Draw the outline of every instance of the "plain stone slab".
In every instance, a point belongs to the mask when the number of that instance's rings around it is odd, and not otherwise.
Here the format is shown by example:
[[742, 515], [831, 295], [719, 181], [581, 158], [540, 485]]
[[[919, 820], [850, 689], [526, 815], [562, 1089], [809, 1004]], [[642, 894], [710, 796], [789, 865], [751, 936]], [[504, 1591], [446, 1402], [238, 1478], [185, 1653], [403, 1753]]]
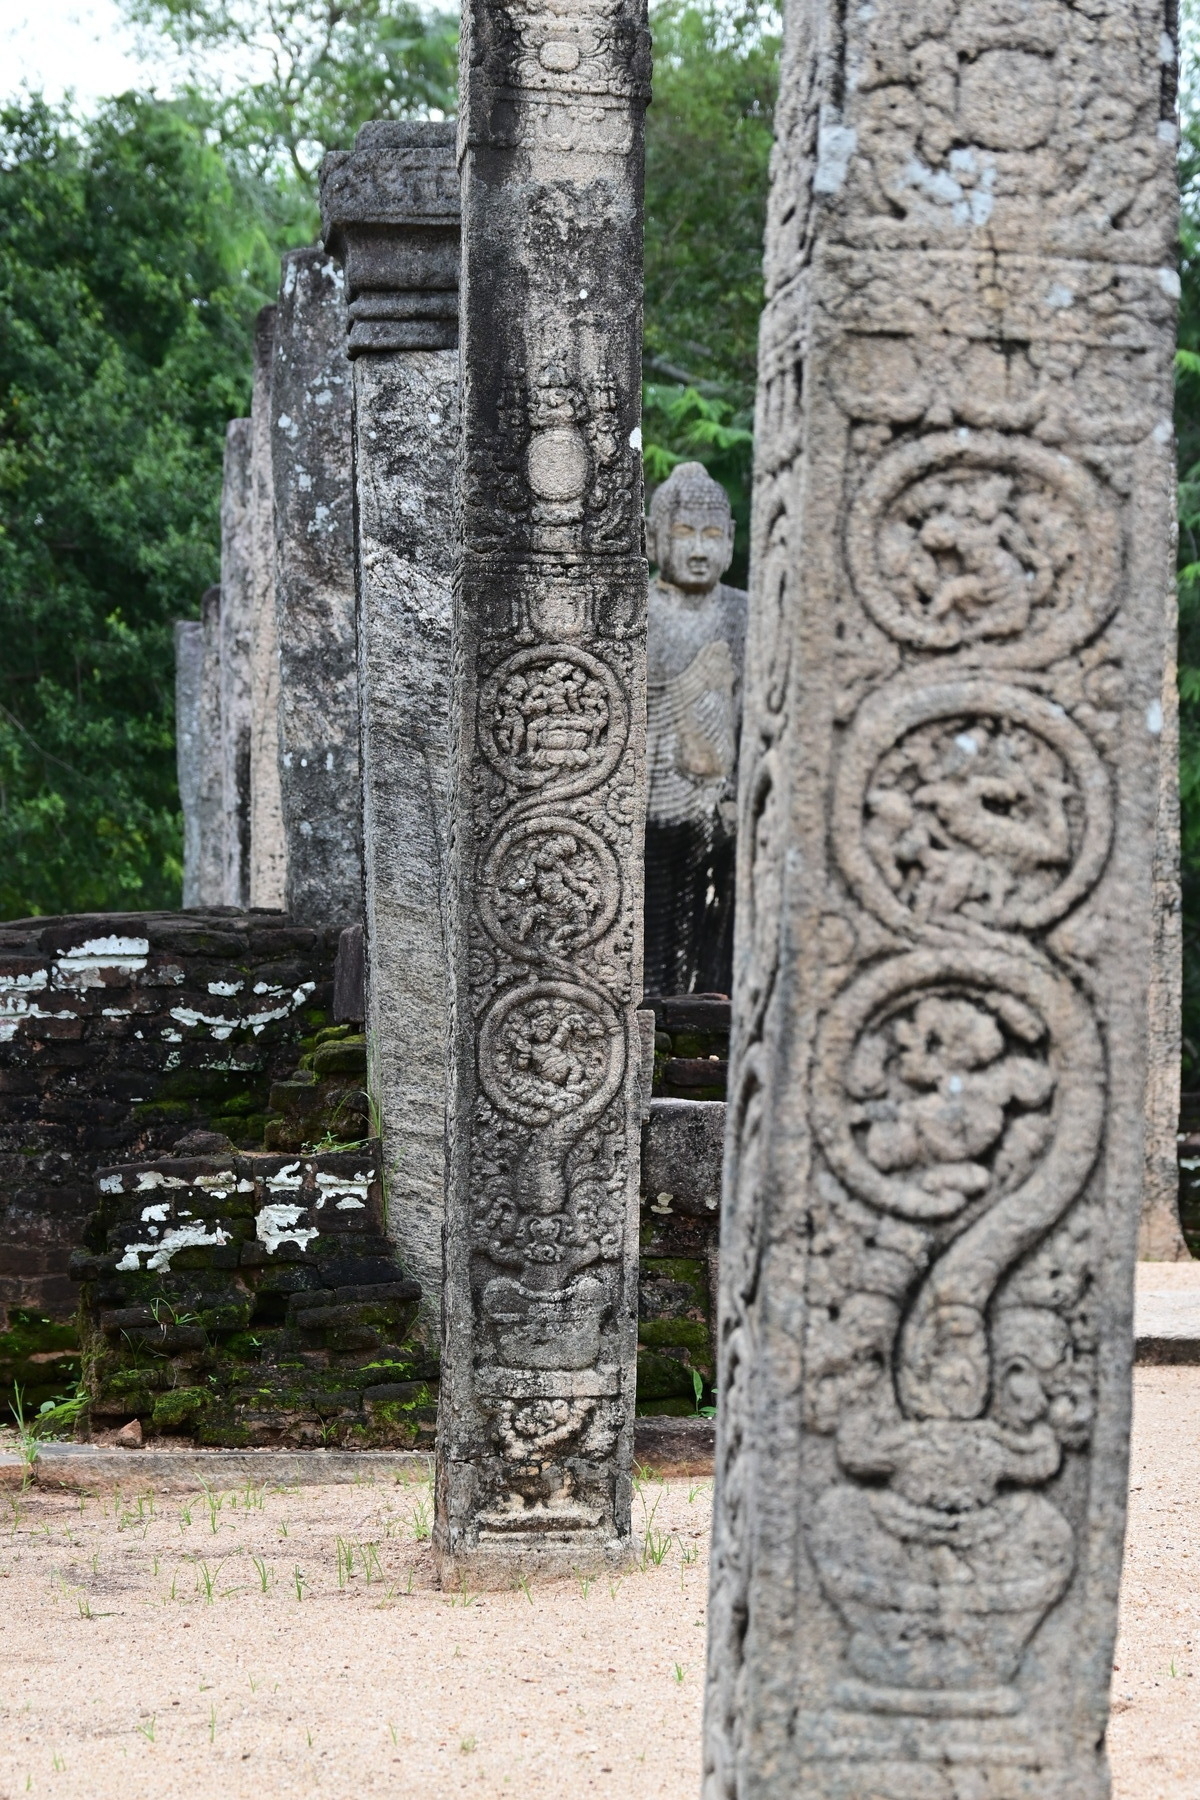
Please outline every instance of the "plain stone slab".
[[456, 539], [453, 515], [459, 412], [458, 300], [459, 226], [453, 123], [414, 121], [370, 124], [359, 132], [353, 152], [331, 152], [321, 169], [323, 240], [345, 269], [353, 400], [359, 676], [363, 758], [363, 823], [368, 1087], [380, 1119], [388, 1198], [388, 1229], [406, 1266], [422, 1286], [422, 1329], [435, 1342], [440, 1334], [445, 1196], [446, 1053], [450, 983], [448, 896], [451, 769], [450, 715], [452, 586]]
[[[423, 1480], [431, 1473], [432, 1457], [420, 1452], [313, 1450], [276, 1450], [243, 1451], [160, 1448], [125, 1449], [87, 1444], [47, 1443], [39, 1447], [35, 1479], [40, 1486], [87, 1489], [134, 1485], [167, 1490], [194, 1489], [199, 1486], [226, 1489], [250, 1483], [268, 1482], [277, 1485], [315, 1485]], [[14, 1452], [0, 1452], [0, 1484], [19, 1485], [26, 1472], [26, 1463]]]
[[271, 392], [275, 543], [275, 590], [279, 667], [279, 761], [286, 868], [286, 910], [299, 924], [348, 925], [362, 918], [362, 801], [353, 543], [351, 390], [342, 271], [325, 250], [310, 248], [285, 254], [275, 321]]
[[224, 844], [224, 903], [244, 908], [250, 899], [252, 700], [251, 673], [254, 615], [251, 567], [253, 527], [252, 512], [251, 419], [240, 418], [229, 421], [226, 437], [221, 507], [220, 716]]
[[[39, 1486], [90, 1490], [132, 1486], [167, 1491], [190, 1491], [203, 1486], [222, 1490], [265, 1482], [278, 1486], [407, 1483], [430, 1478], [434, 1458], [423, 1452], [263, 1449], [245, 1451], [147, 1447], [140, 1449], [48, 1442], [39, 1446], [34, 1479]], [[709, 1475], [712, 1471], [715, 1428], [712, 1419], [649, 1416], [635, 1421], [634, 1457], [637, 1464], [662, 1475]], [[18, 1453], [0, 1451], [0, 1487], [21, 1486], [29, 1467]]]
[[252, 623], [251, 660], [250, 843], [250, 905], [256, 908], [283, 909], [286, 897], [286, 845], [283, 831], [279, 731], [279, 654], [275, 590], [275, 545], [271, 397], [276, 307], [263, 307], [256, 318], [250, 438], [250, 539], [249, 576]]
[[1167, 1264], [1142, 1262], [1137, 1267], [1134, 1320], [1136, 1360], [1140, 1363], [1200, 1363], [1200, 1262], [1190, 1261]]
[[200, 712], [204, 654], [203, 625], [198, 621], [180, 620], [174, 626], [175, 666], [175, 727], [177, 778], [184, 831], [182, 900], [185, 907], [196, 906], [201, 836], [200, 803], [202, 774], [201, 765]]
[[726, 1113], [726, 1102], [655, 1099], [650, 1102], [650, 1113], [642, 1134], [641, 1188], [654, 1210], [706, 1216], [719, 1211]]

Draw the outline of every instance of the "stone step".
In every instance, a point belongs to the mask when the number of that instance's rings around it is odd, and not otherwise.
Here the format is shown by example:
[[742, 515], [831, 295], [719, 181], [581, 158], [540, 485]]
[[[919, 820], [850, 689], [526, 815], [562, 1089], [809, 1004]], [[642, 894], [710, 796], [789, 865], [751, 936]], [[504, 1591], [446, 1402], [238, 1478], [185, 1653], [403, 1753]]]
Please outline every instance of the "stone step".
[[1171, 1264], [1142, 1264], [1138, 1265], [1135, 1307], [1135, 1356], [1138, 1363], [1151, 1364], [1200, 1363], [1200, 1262]]

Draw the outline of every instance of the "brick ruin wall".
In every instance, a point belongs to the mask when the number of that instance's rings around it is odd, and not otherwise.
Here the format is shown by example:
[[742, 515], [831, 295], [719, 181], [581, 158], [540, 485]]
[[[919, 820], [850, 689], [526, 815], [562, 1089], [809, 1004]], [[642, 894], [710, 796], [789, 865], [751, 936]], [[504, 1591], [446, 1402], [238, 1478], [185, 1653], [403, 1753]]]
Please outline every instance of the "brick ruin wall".
[[330, 933], [293, 927], [281, 914], [219, 909], [174, 913], [107, 914], [21, 920], [0, 924], [0, 1325], [0, 1392], [9, 1397], [16, 1379], [34, 1408], [79, 1373], [74, 1317], [79, 1296], [66, 1268], [95, 1204], [93, 1177], [98, 1167], [160, 1155], [191, 1129], [211, 1129], [239, 1145], [261, 1145], [271, 1123], [272, 1086], [286, 1083], [325, 1032], [343, 1038], [330, 1021], [335, 940]]
[[[394, 1293], [359, 1294], [366, 1287], [395, 1289], [405, 1278], [386, 1241], [375, 1148], [369, 1144], [362, 1028], [334, 1019], [335, 933], [297, 927], [280, 914], [217, 908], [176, 913], [91, 915], [15, 921], [0, 927], [0, 1395], [19, 1382], [27, 1412], [71, 1389], [86, 1364], [95, 1430], [137, 1415], [147, 1431], [231, 1444], [267, 1442], [402, 1445], [425, 1440], [436, 1396], [436, 1361], [408, 1332], [409, 1316]], [[683, 1415], [711, 1402], [723, 1104], [729, 1022], [727, 1001], [691, 997], [655, 1001], [655, 1098], [644, 1136], [638, 1390], [638, 1412]], [[336, 1175], [339, 1143], [354, 1142], [372, 1185], [366, 1207], [329, 1215], [358, 1238], [378, 1265], [371, 1276], [322, 1267], [336, 1258], [320, 1232], [313, 1250], [254, 1226], [264, 1207], [299, 1204], [270, 1184]], [[192, 1177], [220, 1177], [223, 1168], [169, 1155], [181, 1139], [200, 1130], [217, 1134], [241, 1157], [226, 1211]], [[226, 1242], [192, 1242], [129, 1268], [127, 1239], [164, 1226], [153, 1213], [169, 1200], [170, 1228], [223, 1234]], [[305, 1307], [308, 1294], [320, 1297], [328, 1319]]]

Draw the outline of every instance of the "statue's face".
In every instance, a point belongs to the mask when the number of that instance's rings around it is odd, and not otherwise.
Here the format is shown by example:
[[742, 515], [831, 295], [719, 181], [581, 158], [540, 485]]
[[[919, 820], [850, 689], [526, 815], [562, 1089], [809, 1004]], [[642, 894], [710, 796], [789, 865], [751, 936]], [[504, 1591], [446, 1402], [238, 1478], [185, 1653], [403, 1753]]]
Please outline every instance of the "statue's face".
[[683, 505], [674, 511], [666, 531], [660, 534], [656, 545], [657, 559], [662, 576], [675, 587], [692, 592], [704, 592], [714, 587], [730, 564], [733, 547], [732, 525], [723, 513], [713, 509]]

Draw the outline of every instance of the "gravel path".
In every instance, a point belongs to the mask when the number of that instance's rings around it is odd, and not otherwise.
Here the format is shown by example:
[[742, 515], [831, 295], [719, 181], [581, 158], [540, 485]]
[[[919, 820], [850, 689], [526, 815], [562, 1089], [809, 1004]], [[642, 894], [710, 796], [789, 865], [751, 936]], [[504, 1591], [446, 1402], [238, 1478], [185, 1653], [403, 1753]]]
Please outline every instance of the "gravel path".
[[[245, 1491], [214, 1496], [85, 1500], [61, 1494], [0, 1495], [0, 1800], [28, 1793], [75, 1800], [239, 1800], [404, 1793], [405, 1800], [501, 1795], [547, 1800], [589, 1792], [627, 1800], [694, 1800], [698, 1790], [709, 1482], [646, 1482], [638, 1495], [638, 1523], [662, 1561], [617, 1582], [572, 1583], [510, 1594], [444, 1595], [434, 1588], [426, 1538], [430, 1492], [425, 1484]], [[1192, 1676], [1198, 1601], [1190, 1569], [1200, 1558], [1200, 1368], [1139, 1370], [1129, 1552], [1111, 1736], [1115, 1800], [1194, 1800], [1200, 1789], [1200, 1713]]]

